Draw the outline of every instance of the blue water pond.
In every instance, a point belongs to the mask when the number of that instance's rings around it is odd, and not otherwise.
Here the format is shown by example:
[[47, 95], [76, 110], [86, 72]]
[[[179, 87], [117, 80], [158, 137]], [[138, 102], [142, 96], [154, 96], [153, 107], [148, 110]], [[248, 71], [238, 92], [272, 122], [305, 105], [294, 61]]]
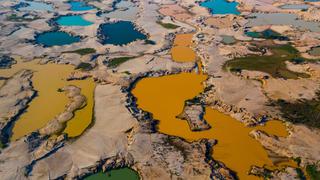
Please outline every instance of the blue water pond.
[[16, 6], [19, 10], [24, 11], [53, 11], [53, 8], [51, 4], [49, 4], [42, 2], [28, 1], [22, 0], [19, 2], [21, 3]]
[[229, 2], [225, 0], [207, 0], [209, 1], [205, 1], [201, 3], [200, 2], [200, 6], [208, 8], [212, 14], [232, 14], [239, 15], [240, 13], [237, 8], [237, 7], [239, 3], [237, 2]]
[[108, 23], [100, 25], [98, 32], [100, 40], [101, 43], [104, 44], [123, 45], [127, 44], [136, 40], [140, 40], [147, 39], [147, 36], [137, 30], [136, 29], [133, 23], [129, 21], [118, 21], [120, 22], [112, 23]]
[[93, 24], [93, 23], [84, 19], [83, 18], [82, 16], [78, 15], [74, 15], [70, 16], [60, 16], [56, 21], [59, 25], [64, 26], [88, 26]]
[[39, 44], [43, 45], [47, 47], [55, 46], [59, 46], [71, 44], [80, 41], [80, 37], [76, 36], [73, 36], [65, 32], [59, 31], [49, 31], [51, 32], [46, 32], [39, 34], [36, 35], [35, 39], [37, 44]]
[[95, 7], [89, 5], [82, 1], [70, 1], [68, 2], [71, 6], [70, 10], [73, 11], [86, 11], [94, 9]]

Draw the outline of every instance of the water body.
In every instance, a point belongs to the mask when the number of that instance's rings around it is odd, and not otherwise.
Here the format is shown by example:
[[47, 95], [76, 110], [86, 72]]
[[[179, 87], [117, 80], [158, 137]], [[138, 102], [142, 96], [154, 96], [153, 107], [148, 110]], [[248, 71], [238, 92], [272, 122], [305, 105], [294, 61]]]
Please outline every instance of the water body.
[[282, 36], [281, 34], [274, 31], [270, 29], [266, 29], [268, 30], [265, 30], [261, 32], [250, 31], [246, 31], [245, 33], [248, 37], [257, 38], [271, 39], [284, 40], [289, 40], [289, 38], [285, 36]]
[[299, 18], [296, 14], [282, 13], [272, 13], [268, 14], [264, 13], [253, 13], [248, 16], [250, 18], [248, 23], [245, 25], [248, 27], [258, 26], [271, 25], [291, 25], [301, 30], [309, 30], [313, 32], [320, 32], [320, 23], [318, 22], [312, 22], [301, 20]]
[[48, 47], [55, 46], [59, 46], [68, 45], [80, 41], [80, 37], [76, 36], [73, 36], [65, 32], [59, 31], [49, 31], [51, 32], [46, 32], [36, 35], [35, 38], [37, 44], [41, 44]]
[[[93, 118], [94, 104], [94, 94], [95, 84], [92, 78], [82, 82], [81, 87], [87, 86], [84, 88], [82, 88], [81, 93], [85, 95], [87, 99], [87, 103], [85, 107], [75, 112], [75, 116], [70, 120], [68, 121], [65, 130], [62, 132], [68, 134], [69, 139], [70, 138], [74, 138], [80, 136], [90, 125], [94, 117]], [[79, 80], [78, 85], [80, 82]]]
[[245, 32], [245, 35], [252, 38], [261, 38], [261, 33], [259, 32], [252, 31], [249, 31]]
[[192, 39], [194, 34], [177, 34], [175, 39], [174, 42], [173, 46], [171, 50], [171, 55], [173, 60], [177, 62], [190, 62], [195, 61], [196, 57], [196, 53], [194, 52], [192, 48], [193, 44]]
[[47, 64], [43, 65], [38, 64], [37, 59], [30, 62], [24, 62], [20, 59], [17, 59], [17, 64], [13, 65], [11, 69], [0, 70], [0, 76], [9, 77], [23, 69], [29, 69], [34, 71], [34, 74], [32, 78], [32, 82], [35, 90], [38, 92], [38, 96], [31, 101], [25, 113], [22, 114], [13, 127], [11, 141], [17, 140], [22, 137], [43, 127], [58, 114], [64, 111], [64, 109], [69, 100], [63, 92], [58, 92], [58, 89], [68, 85], [74, 85], [81, 88], [81, 93], [86, 96], [88, 104], [83, 108], [75, 112], [75, 117], [68, 122], [65, 131], [69, 136], [73, 137], [82, 133], [90, 124], [92, 120], [93, 100], [93, 90], [95, 86], [94, 82], [90, 79], [77, 81], [67, 81], [65, 80], [70, 73], [74, 71], [74, 67], [70, 65]]
[[307, 10], [310, 6], [311, 5], [303, 4], [287, 4], [279, 7], [282, 9], [294, 9], [303, 10]]
[[139, 7], [132, 2], [127, 0], [121, 0], [120, 2], [116, 4], [115, 9], [114, 11], [104, 14], [100, 15], [103, 17], [107, 17], [110, 18], [123, 20], [127, 21], [131, 21], [135, 20], [139, 10]]
[[222, 41], [223, 43], [228, 45], [236, 43], [236, 39], [232, 36], [224, 35], [220, 36], [222, 37]]
[[320, 56], [320, 47], [313, 47], [308, 53], [313, 56]]
[[239, 15], [240, 13], [240, 11], [238, 11], [237, 7], [239, 4], [240, 3], [233, 1], [235, 2], [229, 2], [225, 0], [208, 0], [201, 3], [200, 2], [200, 6], [208, 8], [210, 10], [211, 14], [232, 14]]
[[53, 6], [50, 4], [48, 4], [43, 2], [29, 1], [21, 0], [20, 3], [26, 3], [27, 5], [28, 6], [23, 6], [19, 8], [18, 9], [22, 11], [53, 11]]
[[64, 26], [88, 26], [94, 24], [91, 22], [86, 20], [80, 15], [74, 15], [70, 16], [60, 16], [56, 21], [59, 25]]
[[124, 45], [132, 42], [138, 40], [142, 40], [147, 39], [147, 36], [137, 30], [136, 29], [133, 23], [129, 21], [118, 21], [120, 22], [112, 23], [108, 23], [100, 25], [98, 34], [100, 35], [100, 39], [102, 44], [103, 44]]
[[129, 168], [123, 168], [119, 169], [115, 169], [107, 172], [106, 173], [100, 172], [87, 177], [83, 180], [138, 180], [140, 179], [138, 173], [133, 170]]
[[96, 8], [93, 6], [88, 5], [86, 2], [80, 1], [70, 1], [68, 2], [71, 7], [70, 10], [73, 11], [86, 11], [91, 10]]
[[[206, 75], [191, 73], [183, 73], [179, 74], [159, 77], [151, 77], [140, 80], [136, 85], [132, 92], [137, 99], [137, 104], [140, 108], [153, 114], [153, 118], [159, 120], [158, 128], [160, 132], [171, 135], [181, 137], [191, 142], [203, 138], [214, 139], [218, 139], [218, 144], [214, 146], [213, 158], [226, 164], [230, 168], [236, 172], [240, 179], [260, 179], [256, 177], [247, 174], [253, 164], [261, 167], [266, 164], [269, 167], [276, 167], [268, 156], [268, 154], [258, 141], [249, 136], [249, 132], [255, 129], [260, 129], [270, 134], [284, 137], [288, 135], [285, 126], [279, 121], [270, 121], [266, 126], [253, 128], [246, 127], [244, 124], [234, 119], [229, 116], [207, 107], [206, 109], [205, 120], [214, 128], [204, 131], [196, 132], [192, 132], [187, 122], [175, 117], [183, 111], [185, 101], [194, 97], [204, 90], [203, 83], [207, 77]], [[295, 165], [290, 162], [285, 165]]]

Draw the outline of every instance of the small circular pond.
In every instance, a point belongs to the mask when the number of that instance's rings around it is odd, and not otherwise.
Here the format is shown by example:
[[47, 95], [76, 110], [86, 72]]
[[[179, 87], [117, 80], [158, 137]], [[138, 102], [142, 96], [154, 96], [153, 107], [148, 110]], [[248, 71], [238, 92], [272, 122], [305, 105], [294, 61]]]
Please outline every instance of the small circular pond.
[[71, 44], [77, 42], [78, 42], [82, 39], [78, 36], [73, 36], [65, 32], [59, 31], [48, 31], [50, 32], [46, 32], [39, 34], [38, 33], [35, 37], [36, 43], [39, 44], [43, 45], [47, 47], [56, 46], [61, 46]]
[[124, 45], [132, 42], [138, 40], [143, 40], [147, 39], [147, 36], [136, 29], [133, 23], [129, 21], [118, 21], [120, 22], [112, 23], [106, 23], [99, 26], [98, 33], [98, 37], [100, 40], [101, 44], [103, 44]]

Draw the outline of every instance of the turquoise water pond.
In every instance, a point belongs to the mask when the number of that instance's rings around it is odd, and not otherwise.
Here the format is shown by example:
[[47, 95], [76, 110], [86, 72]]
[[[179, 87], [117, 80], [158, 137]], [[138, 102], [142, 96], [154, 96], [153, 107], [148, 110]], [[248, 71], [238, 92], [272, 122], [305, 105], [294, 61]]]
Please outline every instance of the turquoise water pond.
[[74, 15], [70, 16], [60, 16], [56, 21], [59, 25], [64, 26], [88, 26], [93, 24], [93, 23], [84, 19], [83, 18], [82, 16], [78, 15]]
[[200, 6], [208, 8], [212, 14], [232, 14], [239, 15], [240, 13], [237, 8], [237, 7], [239, 3], [237, 2], [229, 2], [225, 0], [207, 0], [209, 1], [205, 1], [201, 3], [200, 2]]
[[100, 25], [98, 32], [101, 44], [102, 43], [103, 44], [124, 45], [137, 40], [142, 40], [147, 39], [147, 36], [135, 29], [135, 27], [133, 23], [129, 21], [118, 21], [120, 22], [112, 23], [108, 23]]
[[68, 2], [71, 7], [70, 10], [73, 11], [86, 11], [94, 9], [94, 7], [86, 4], [85, 2], [81, 1], [70, 1]]
[[51, 4], [47, 4], [43, 2], [28, 1], [22, 0], [19, 2], [23, 3], [27, 3], [28, 5], [29, 6], [19, 8], [19, 10], [24, 11], [53, 11], [53, 8]]
[[59, 31], [53, 31], [49, 32], [46, 32], [36, 35], [35, 39], [37, 44], [41, 44], [47, 47], [55, 46], [59, 46], [71, 44], [80, 41], [80, 37], [76, 36], [73, 36], [65, 32]]
[[84, 179], [85, 180], [138, 180], [140, 179], [138, 173], [133, 170], [129, 168], [124, 168], [120, 169], [115, 169], [105, 173], [101, 172], [94, 174]]

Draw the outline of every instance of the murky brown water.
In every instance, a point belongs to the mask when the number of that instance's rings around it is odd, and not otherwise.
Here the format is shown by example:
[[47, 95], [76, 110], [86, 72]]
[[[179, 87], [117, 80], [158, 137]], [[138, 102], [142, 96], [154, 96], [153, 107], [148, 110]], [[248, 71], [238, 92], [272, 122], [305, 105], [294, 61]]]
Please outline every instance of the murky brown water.
[[158, 77], [145, 78], [138, 82], [135, 88], [132, 92], [137, 99], [137, 103], [139, 108], [152, 113], [154, 118], [160, 121], [158, 127], [160, 132], [167, 134], [181, 137], [189, 141], [193, 141], [205, 138], [218, 140], [218, 144], [214, 147], [213, 158], [226, 164], [231, 169], [235, 171], [241, 179], [260, 179], [258, 177], [246, 175], [252, 165], [262, 166], [266, 165], [271, 167], [274, 166], [267, 153], [260, 143], [253, 138], [249, 136], [249, 132], [255, 129], [263, 130], [268, 133], [279, 136], [287, 136], [287, 132], [285, 126], [279, 121], [270, 121], [266, 126], [254, 128], [250, 128], [245, 126], [240, 122], [224, 114], [210, 108], [206, 108], [206, 113], [205, 118], [212, 127], [210, 130], [198, 132], [192, 132], [189, 127], [186, 121], [176, 118], [176, 116], [182, 112], [185, 101], [192, 98], [204, 90], [202, 83], [208, 77], [205, 75], [201, 75], [194, 73], [181, 73], [181, 74]]
[[75, 117], [67, 123], [66, 133], [70, 133], [69, 136], [75, 136], [81, 134], [84, 130], [90, 124], [92, 119], [93, 99], [93, 90], [95, 86], [93, 81], [89, 79], [81, 81], [71, 81], [69, 82], [65, 80], [70, 73], [74, 71], [74, 67], [70, 65], [47, 64], [43, 65], [38, 64], [39, 61], [23, 62], [19, 59], [17, 64], [13, 65], [11, 69], [0, 70], [0, 76], [9, 77], [23, 69], [29, 69], [34, 71], [32, 81], [34, 89], [38, 91], [38, 96], [33, 99], [26, 110], [16, 122], [13, 128], [13, 134], [10, 140], [16, 140], [44, 126], [58, 114], [64, 111], [65, 106], [68, 102], [68, 99], [64, 93], [58, 92], [58, 89], [68, 85], [74, 85], [79, 87], [83, 90], [80, 92], [87, 97], [88, 103], [83, 109], [76, 111]]
[[192, 38], [194, 34], [177, 34], [177, 35], [174, 41], [174, 44], [171, 50], [172, 59], [177, 62], [191, 62], [196, 60], [196, 54], [193, 50], [192, 47], [193, 45]]

